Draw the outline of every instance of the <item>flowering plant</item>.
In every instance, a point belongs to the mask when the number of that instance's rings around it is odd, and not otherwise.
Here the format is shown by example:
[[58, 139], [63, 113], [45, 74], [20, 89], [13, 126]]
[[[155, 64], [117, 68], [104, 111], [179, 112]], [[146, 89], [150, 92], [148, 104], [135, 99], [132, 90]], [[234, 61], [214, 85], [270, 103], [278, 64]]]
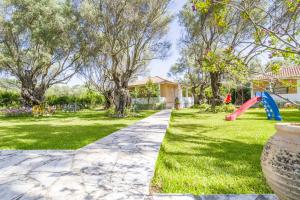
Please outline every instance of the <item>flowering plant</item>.
[[33, 109], [24, 107], [22, 108], [12, 109], [8, 109], [4, 110], [4, 113], [6, 117], [19, 117], [32, 116], [32, 110]]

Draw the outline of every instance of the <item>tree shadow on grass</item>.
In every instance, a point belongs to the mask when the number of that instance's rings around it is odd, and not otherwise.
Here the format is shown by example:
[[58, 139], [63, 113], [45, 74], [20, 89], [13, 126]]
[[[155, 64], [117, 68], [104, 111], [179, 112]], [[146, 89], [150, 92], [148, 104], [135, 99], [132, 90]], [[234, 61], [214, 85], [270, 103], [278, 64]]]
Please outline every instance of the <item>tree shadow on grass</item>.
[[[290, 122], [299, 122], [300, 120], [300, 111], [298, 110], [281, 109], [280, 112], [282, 116], [283, 120], [283, 121]], [[243, 117], [236, 119], [239, 120], [267, 120], [267, 116], [265, 112], [264, 111], [258, 112], [260, 111], [250, 111], [252, 112], [247, 112], [247, 115], [250, 117]]]
[[[209, 186], [211, 191], [216, 191], [216, 193], [233, 194], [239, 192], [239, 187], [250, 188], [253, 193], [267, 192], [271, 192], [266, 184], [261, 171], [260, 162], [260, 156], [263, 149], [263, 144], [252, 143], [248, 143], [232, 139], [221, 138], [207, 135], [207, 133], [213, 134], [217, 129], [221, 129], [223, 127], [213, 127], [202, 125], [192, 124], [187, 129], [187, 124], [181, 125], [173, 124], [172, 129], [169, 129], [166, 136], [166, 141], [169, 141], [167, 149], [164, 145], [161, 150], [166, 159], [163, 160], [165, 167], [170, 170], [174, 170], [174, 165], [169, 163], [170, 159], [176, 159], [175, 163], [178, 163], [183, 166], [192, 167], [204, 173], [199, 172], [196, 177], [204, 176], [209, 179], [209, 174], [213, 176], [230, 176], [231, 179], [242, 179], [248, 181], [241, 183], [235, 183], [234, 187], [224, 184], [217, 184], [213, 186]], [[174, 148], [172, 147], [172, 143], [181, 145]], [[184, 132], [177, 133], [177, 131], [184, 128]], [[184, 173], [185, 168], [183, 168], [181, 173]], [[263, 184], [257, 187], [257, 183]]]
[[[258, 144], [249, 144], [238, 141], [227, 139], [219, 138], [221, 139], [210, 137], [200, 134], [196, 136], [186, 135], [182, 134], [182, 135], [177, 134], [175, 135], [169, 132], [168, 133], [167, 140], [174, 142], [179, 142], [189, 144], [197, 144], [199, 147], [192, 147], [191, 151], [185, 151], [184, 149], [177, 151], [170, 151], [165, 153], [173, 155], [194, 156], [213, 157], [220, 161], [217, 163], [222, 163], [222, 161], [230, 161], [234, 166], [236, 162], [250, 163], [252, 165], [253, 161], [251, 158], [259, 159], [261, 153], [264, 145]], [[202, 131], [205, 132], [210, 132], [208, 131]]]
[[102, 111], [93, 111], [91, 112], [80, 112], [72, 113], [62, 112], [58, 112], [50, 116], [36, 117], [10, 117], [0, 116], [0, 120], [6, 121], [10, 121], [12, 122], [17, 121], [15, 122], [21, 121], [25, 122], [40, 121], [44, 121], [60, 119], [75, 119], [73, 118], [92, 120], [114, 120], [114, 119], [109, 117]]
[[124, 127], [128, 126], [129, 124], [117, 123], [106, 125], [102, 123], [98, 124], [94, 124], [84, 125], [53, 125], [45, 124], [17, 125], [6, 127], [1, 127], [0, 134], [0, 149], [23, 149], [25, 150], [30, 149], [77, 149], [106, 136]]

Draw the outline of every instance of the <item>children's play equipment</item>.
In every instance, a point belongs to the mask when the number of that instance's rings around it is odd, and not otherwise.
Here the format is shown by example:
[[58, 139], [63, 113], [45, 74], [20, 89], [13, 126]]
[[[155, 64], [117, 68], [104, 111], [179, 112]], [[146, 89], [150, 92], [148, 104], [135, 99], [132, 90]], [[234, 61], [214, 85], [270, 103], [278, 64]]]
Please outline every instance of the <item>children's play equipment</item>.
[[238, 109], [233, 113], [229, 115], [228, 115], [224, 118], [228, 121], [234, 121], [234, 120], [248, 109], [257, 103], [260, 102], [263, 104], [267, 114], [267, 118], [270, 120], [275, 119], [273, 120], [281, 121], [282, 119], [278, 107], [275, 102], [274, 100], [268, 92], [258, 92], [255, 97], [252, 98], [246, 102]]
[[224, 103], [227, 104], [231, 103], [232, 99], [231, 94], [228, 94], [224, 100]]

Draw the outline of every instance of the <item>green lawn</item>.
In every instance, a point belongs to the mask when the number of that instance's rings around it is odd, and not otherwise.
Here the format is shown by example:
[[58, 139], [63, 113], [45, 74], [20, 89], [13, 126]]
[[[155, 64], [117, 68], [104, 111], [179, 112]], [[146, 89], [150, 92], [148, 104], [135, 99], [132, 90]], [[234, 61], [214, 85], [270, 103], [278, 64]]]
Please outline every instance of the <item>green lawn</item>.
[[[231, 194], [272, 193], [267, 185], [260, 168], [260, 156], [264, 145], [269, 137], [273, 135], [275, 131], [274, 126], [275, 122], [266, 120], [265, 112], [261, 109], [254, 109], [249, 111], [236, 121], [232, 122], [224, 121], [225, 113], [213, 114], [208, 114], [200, 113], [195, 109], [188, 109], [173, 112], [170, 125], [162, 146], [156, 166], [155, 176], [153, 180], [152, 189], [157, 192], [170, 193], [191, 193], [196, 195], [203, 194]], [[285, 121], [300, 121], [300, 112], [297, 110], [285, 110], [281, 112]]]
[[28, 150], [35, 149], [77, 149], [106, 136], [141, 119], [154, 113], [156, 111], [144, 111], [139, 113], [140, 117], [131, 117], [123, 119], [119, 119], [107, 117], [104, 111], [90, 111], [83, 111], [76, 113], [65, 113], [61, 112], [49, 117], [43, 117], [39, 118], [31, 117], [10, 118], [0, 117], [0, 149], [24, 149]]

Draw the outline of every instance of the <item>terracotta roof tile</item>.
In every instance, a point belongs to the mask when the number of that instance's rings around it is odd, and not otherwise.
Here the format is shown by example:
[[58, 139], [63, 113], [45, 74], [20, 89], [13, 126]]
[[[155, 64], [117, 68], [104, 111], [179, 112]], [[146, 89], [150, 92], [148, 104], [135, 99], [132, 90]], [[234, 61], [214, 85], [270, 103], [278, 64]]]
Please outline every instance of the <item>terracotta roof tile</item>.
[[155, 77], [150, 77], [140, 80], [139, 80], [129, 83], [129, 87], [132, 86], [145, 85], [149, 80], [149, 78], [152, 82], [157, 84], [162, 83], [166, 83], [177, 84], [177, 83], [166, 79], [158, 76], [153, 76]]
[[295, 66], [297, 67], [286, 67], [281, 69], [279, 73], [277, 73], [269, 72], [262, 75], [257, 76], [252, 79], [255, 80], [264, 80], [281, 79], [290, 79], [288, 78], [300, 79], [300, 66]]

